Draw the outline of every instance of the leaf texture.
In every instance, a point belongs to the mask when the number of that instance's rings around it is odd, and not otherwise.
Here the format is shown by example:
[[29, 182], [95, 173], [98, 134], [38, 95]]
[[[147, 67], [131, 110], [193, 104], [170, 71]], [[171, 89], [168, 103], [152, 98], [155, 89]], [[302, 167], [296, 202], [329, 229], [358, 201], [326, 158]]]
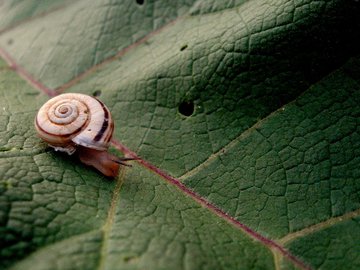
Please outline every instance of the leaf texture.
[[[359, 17], [360, 6], [357, 1], [265, 0], [212, 1], [194, 0], [170, 1], [58, 1], [16, 1], [0, 2], [0, 203], [0, 269], [334, 269], [358, 269], [360, 262], [360, 251], [358, 247], [360, 204], [360, 132], [359, 128], [360, 98]], [[37, 110], [49, 97], [63, 92], [96, 93], [110, 109], [115, 120], [115, 138], [111, 152], [140, 157], [131, 168], [122, 168], [119, 176], [112, 181], [83, 165], [75, 158], [53, 152], [35, 134], [33, 120]]]

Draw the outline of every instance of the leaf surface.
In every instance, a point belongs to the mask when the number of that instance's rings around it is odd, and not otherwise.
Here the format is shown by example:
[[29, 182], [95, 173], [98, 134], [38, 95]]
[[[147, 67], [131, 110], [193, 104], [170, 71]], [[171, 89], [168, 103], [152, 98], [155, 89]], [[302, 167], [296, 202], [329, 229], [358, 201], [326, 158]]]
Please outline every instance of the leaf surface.
[[[0, 33], [0, 107], [0, 208], [1, 268], [24, 269], [166, 269], [288, 269], [294, 268], [357, 269], [360, 263], [357, 237], [348, 237], [349, 231], [358, 236], [360, 207], [360, 134], [359, 130], [360, 100], [360, 59], [358, 55], [359, 3], [355, 1], [297, 1], [275, 0], [203, 1], [95, 1], [48, 1], [42, 5], [35, 1], [13, 1], [0, 6]], [[115, 140], [111, 152], [142, 157], [132, 168], [122, 168], [119, 177], [112, 181], [80, 163], [76, 158], [54, 152], [36, 137], [33, 120], [37, 110], [50, 96], [63, 92], [99, 93], [99, 98], [110, 108], [115, 120]]]

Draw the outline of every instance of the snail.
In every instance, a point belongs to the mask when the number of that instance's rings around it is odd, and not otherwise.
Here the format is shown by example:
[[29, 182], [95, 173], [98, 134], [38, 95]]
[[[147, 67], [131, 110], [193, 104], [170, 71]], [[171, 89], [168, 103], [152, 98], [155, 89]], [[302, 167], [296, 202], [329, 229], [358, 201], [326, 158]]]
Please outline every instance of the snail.
[[77, 153], [81, 162], [87, 165], [92, 166], [108, 177], [114, 177], [118, 175], [120, 165], [131, 166], [124, 162], [133, 158], [120, 158], [107, 152], [114, 130], [114, 123], [110, 111], [101, 101], [94, 97], [82, 94], [69, 93], [59, 95], [47, 101], [39, 110], [35, 118], [35, 128], [40, 138], [57, 151], [65, 152], [70, 155]]

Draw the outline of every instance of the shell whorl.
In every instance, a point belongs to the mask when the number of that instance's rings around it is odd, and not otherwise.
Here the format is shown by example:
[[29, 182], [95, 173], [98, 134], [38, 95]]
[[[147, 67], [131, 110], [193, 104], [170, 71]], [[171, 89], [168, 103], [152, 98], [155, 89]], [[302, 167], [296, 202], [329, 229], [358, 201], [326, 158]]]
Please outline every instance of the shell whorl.
[[70, 93], [57, 96], [51, 99], [40, 108], [35, 120], [35, 125], [39, 136], [51, 146], [58, 150], [67, 152], [71, 155], [75, 150], [77, 145], [99, 150], [107, 150], [112, 136], [114, 126], [111, 115], [108, 109], [102, 102], [95, 98], [87, 95]]

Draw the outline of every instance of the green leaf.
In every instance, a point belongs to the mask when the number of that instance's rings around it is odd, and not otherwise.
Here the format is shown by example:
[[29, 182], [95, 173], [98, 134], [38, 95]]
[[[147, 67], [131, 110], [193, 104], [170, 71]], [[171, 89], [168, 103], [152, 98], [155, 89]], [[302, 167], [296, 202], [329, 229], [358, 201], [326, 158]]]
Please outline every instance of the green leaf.
[[[13, 27], [14, 27], [23, 22], [37, 16], [44, 16], [48, 13], [64, 7], [65, 5], [70, 4], [71, 0], [53, 0], [51, 1], [47, 0], [43, 1], [39, 5], [36, 0], [26, 0], [28, 1], [20, 0], [16, 0], [14, 1], [8, 1], [0, 3], [0, 33], [8, 30]], [[9, 42], [12, 43], [12, 41]]]
[[[186, 12], [196, 0], [165, 1], [161, 3], [150, 1], [145, 7], [136, 5], [136, 1], [118, 1], [114, 3], [105, 0], [99, 1], [65, 1], [57, 0], [50, 5], [47, 16], [40, 16], [29, 19], [24, 23], [2, 35], [0, 45], [7, 49], [18, 62], [49, 87], [55, 88], [60, 86], [82, 72], [112, 56], [116, 55], [119, 51], [127, 47], [163, 25], [168, 23]], [[28, 10], [30, 6], [35, 10], [47, 8], [35, 1], [31, 1], [26, 4]], [[15, 13], [16, 5], [7, 9]], [[61, 8], [54, 8], [50, 9], [51, 5], [61, 5]], [[10, 12], [5, 8], [3, 13]], [[26, 6], [23, 2], [21, 6]], [[33, 59], [37, 59], [36, 64]]]
[[[358, 269], [360, 264], [359, 240], [360, 192], [360, 97], [359, 18], [360, 4], [356, 1], [299, 1], [277, 0], [198, 1], [60, 1], [8, 1], [0, 6], [0, 123], [0, 269], [304, 269], [311, 268], [334, 269]], [[37, 110], [50, 96], [63, 92], [101, 93], [99, 97], [109, 107], [115, 120], [115, 140], [111, 151], [119, 155], [118, 150], [141, 157], [131, 168], [122, 168], [119, 176], [112, 181], [79, 162], [76, 158], [54, 152], [36, 136], [33, 121]]]

